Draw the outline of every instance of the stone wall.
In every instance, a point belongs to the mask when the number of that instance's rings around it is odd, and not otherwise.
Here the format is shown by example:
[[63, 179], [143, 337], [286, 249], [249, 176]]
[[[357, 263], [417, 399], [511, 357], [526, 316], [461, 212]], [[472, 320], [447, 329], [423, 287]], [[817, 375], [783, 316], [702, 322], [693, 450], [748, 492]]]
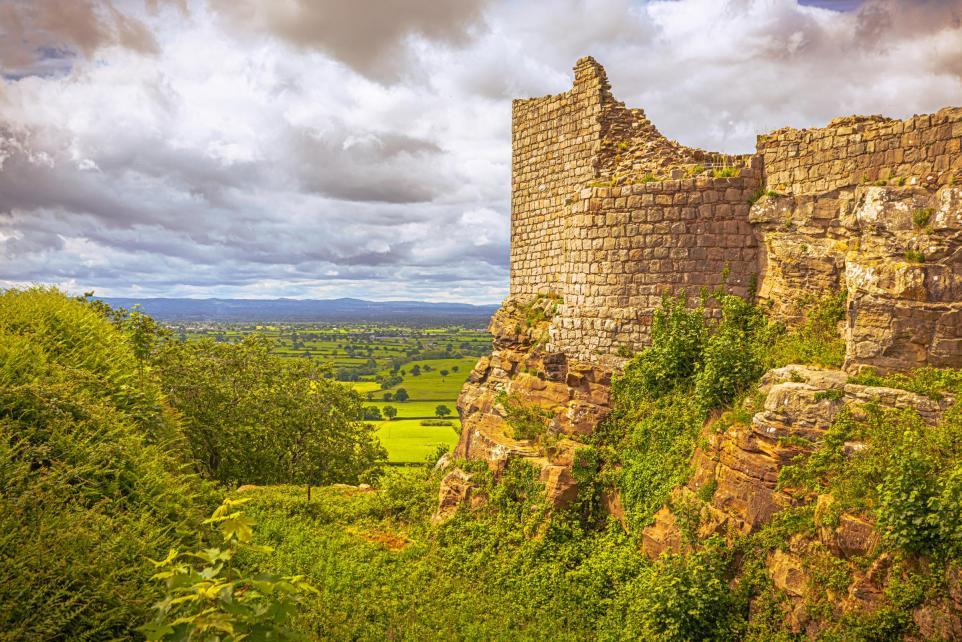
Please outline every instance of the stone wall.
[[564, 252], [564, 231], [567, 224], [568, 197], [595, 177], [595, 160], [600, 149], [602, 105], [608, 94], [608, 85], [603, 71], [592, 59], [581, 59], [575, 68], [575, 82], [571, 90], [560, 95], [514, 100], [512, 110], [512, 194], [510, 288], [512, 296], [549, 293], [558, 290]]
[[616, 352], [621, 346], [632, 352], [646, 345], [653, 311], [660, 307], [662, 296], [686, 290], [694, 299], [704, 289], [714, 289], [725, 279], [728, 289], [747, 297], [757, 271], [757, 246], [748, 219], [749, 203], [760, 182], [753, 169], [746, 169], [737, 177], [722, 178], [702, 177], [650, 182], [619, 186], [586, 188], [572, 208], [564, 266], [562, 300], [548, 347], [589, 362], [598, 355]]
[[758, 270], [757, 244], [748, 221], [749, 202], [760, 187], [761, 169], [758, 159], [714, 153], [685, 147], [662, 136], [639, 109], [629, 109], [613, 98], [604, 70], [590, 57], [577, 61], [573, 89], [560, 95], [514, 101], [513, 118], [511, 297], [517, 300], [547, 294], [562, 300], [547, 348], [583, 360], [594, 361], [645, 345], [652, 314], [664, 295], [684, 289], [696, 297], [702, 289], [719, 287], [727, 274], [727, 286], [745, 295]]
[[757, 151], [764, 159], [768, 186], [773, 190], [794, 194], [820, 194], [877, 181], [934, 187], [962, 181], [962, 155], [959, 150], [962, 139], [962, 108], [948, 108], [929, 115], [921, 115], [905, 120], [894, 120], [877, 116], [868, 117], [854, 116], [835, 119], [825, 128], [801, 130], [786, 128], [758, 137]]
[[952, 185], [962, 184], [962, 109], [954, 108], [901, 121], [877, 117], [849, 117], [837, 119], [824, 128], [807, 130], [783, 129], [758, 138], [759, 156], [764, 159], [766, 195], [753, 206], [750, 217], [762, 241], [762, 254], [760, 299], [768, 304], [776, 317], [791, 321], [799, 319], [818, 292], [843, 288], [849, 293], [845, 326], [847, 345], [846, 369], [869, 367], [883, 371], [902, 370], [925, 365], [962, 366], [962, 245], [960, 188]]
[[[843, 117], [818, 130], [784, 129], [759, 137], [757, 154], [733, 156], [690, 148], [663, 137], [640, 109], [629, 109], [613, 98], [603, 68], [589, 57], [577, 61], [573, 89], [560, 95], [514, 101], [513, 114], [511, 298], [523, 302], [545, 294], [560, 300], [545, 348], [579, 360], [618, 364], [615, 355], [636, 351], [648, 342], [651, 318], [663, 295], [685, 290], [692, 296], [722, 285], [741, 295], [756, 291], [774, 317], [792, 323], [802, 318], [814, 299], [840, 287], [849, 290], [847, 329], [850, 368], [868, 365], [885, 370], [922, 365], [962, 365], [958, 326], [962, 269], [955, 181], [962, 185], [962, 109], [949, 109], [901, 121], [875, 117]], [[885, 190], [886, 211], [903, 213], [871, 218], [864, 205], [874, 189]], [[915, 210], [931, 210], [942, 227], [904, 225]]]

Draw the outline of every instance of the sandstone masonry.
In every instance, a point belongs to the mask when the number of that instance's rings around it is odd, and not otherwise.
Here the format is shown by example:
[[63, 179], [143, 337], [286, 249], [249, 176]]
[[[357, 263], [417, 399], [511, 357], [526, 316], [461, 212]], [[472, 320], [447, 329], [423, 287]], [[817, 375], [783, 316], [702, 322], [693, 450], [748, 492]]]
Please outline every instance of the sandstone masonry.
[[[735, 422], [719, 432], [709, 419], [691, 463], [692, 475], [640, 534], [641, 548], [649, 557], [688, 549], [675, 506], [698, 510], [698, 537], [754, 532], [785, 507], [812, 503], [816, 515], [832, 506], [831, 494], [812, 498], [776, 484], [782, 468], [816, 447], [840, 411], [860, 413], [866, 404], [916, 410], [924, 422], [934, 423], [956, 400], [947, 398], [936, 401], [902, 390], [849, 383], [850, 372], [870, 367], [887, 373], [926, 365], [962, 368], [962, 108], [899, 121], [878, 117], [846, 117], [812, 130], [783, 129], [758, 138], [756, 154], [733, 156], [687, 148], [662, 136], [639, 109], [628, 109], [612, 97], [603, 69], [589, 57], [577, 62], [573, 89], [560, 95], [514, 101], [513, 116], [512, 238], [510, 295], [491, 323], [494, 352], [478, 362], [457, 400], [463, 428], [455, 458], [483, 460], [497, 476], [511, 458], [523, 458], [538, 470], [549, 500], [558, 506], [578, 496], [573, 469], [583, 437], [592, 433], [610, 411], [611, 380], [628, 355], [648, 344], [651, 319], [664, 294], [719, 288], [755, 298], [774, 318], [796, 323], [817, 298], [842, 288], [848, 293], [845, 319], [846, 361], [843, 371], [792, 365], [766, 373], [759, 389], [765, 405], [749, 422]], [[795, 536], [765, 562], [766, 572], [785, 599], [788, 622], [794, 630], [817, 639], [820, 625], [805, 608], [811, 557], [827, 550], [841, 565], [873, 553], [880, 537], [868, 516], [843, 513], [830, 526], [821, 524], [815, 537]], [[925, 639], [962, 639], [962, 576], [947, 577], [948, 593], [910, 613]], [[870, 611], [883, 601], [889, 559], [881, 554], [868, 569], [852, 566], [854, 580], [839, 602], [840, 611]], [[447, 519], [462, 506], [483, 503], [467, 472], [454, 469], [442, 481], [436, 521]], [[540, 411], [551, 439], [520, 439], [509, 425], [510, 400]], [[605, 494], [606, 510], [618, 519], [624, 516], [616, 489]], [[865, 444], [850, 442], [845, 448], [857, 453]]]
[[[722, 285], [739, 295], [757, 293], [777, 317], [795, 321], [813, 296], [844, 287], [849, 290], [849, 367], [868, 365], [884, 370], [905, 366], [962, 364], [962, 258], [958, 225], [962, 178], [962, 108], [899, 121], [878, 117], [840, 117], [821, 130], [784, 129], [759, 137], [757, 154], [732, 156], [685, 147], [662, 136], [639, 109], [629, 109], [613, 98], [603, 67], [589, 57], [577, 61], [573, 88], [562, 94], [513, 102], [511, 299], [528, 300], [540, 294], [560, 299], [545, 349], [594, 363], [618, 363], [614, 356], [646, 345], [651, 318], [663, 295], [684, 290], [692, 296]], [[893, 324], [887, 328], [877, 319], [880, 310], [892, 311]], [[921, 212], [931, 212], [925, 225], [912, 224]]]
[[[784, 129], [759, 137], [755, 155], [727, 155], [689, 148], [663, 137], [639, 109], [629, 109], [613, 98], [604, 70], [590, 57], [577, 61], [573, 89], [561, 94], [513, 102], [511, 293], [491, 325], [495, 348], [473, 371], [457, 402], [463, 428], [456, 456], [485, 460], [496, 473], [512, 457], [523, 457], [539, 469], [551, 500], [564, 503], [577, 492], [570, 470], [579, 439], [592, 432], [609, 411], [610, 380], [629, 354], [648, 344], [651, 320], [664, 295], [685, 291], [693, 298], [718, 287], [756, 299], [777, 319], [795, 323], [816, 298], [844, 288], [847, 293], [845, 370], [901, 371], [925, 365], [962, 367], [962, 109], [956, 108], [900, 121], [877, 117], [842, 117], [817, 130]], [[541, 409], [550, 419], [548, 428], [559, 440], [550, 450], [512, 436], [503, 401], [507, 396]], [[467, 480], [461, 474], [442, 488], [441, 504], [455, 507]], [[745, 482], [746, 501], [757, 508], [757, 484]], [[740, 523], [753, 521], [727, 505], [718, 507]], [[760, 508], [763, 521], [774, 503]]]

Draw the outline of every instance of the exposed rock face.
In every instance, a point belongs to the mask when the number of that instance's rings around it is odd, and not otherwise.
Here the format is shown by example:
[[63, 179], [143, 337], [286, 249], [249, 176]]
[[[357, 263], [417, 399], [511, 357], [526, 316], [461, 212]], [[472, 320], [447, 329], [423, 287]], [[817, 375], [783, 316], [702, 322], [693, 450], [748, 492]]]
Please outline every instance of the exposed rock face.
[[962, 188], [944, 187], [935, 192], [918, 187], [864, 186], [820, 196], [765, 196], [751, 210], [750, 219], [762, 233], [765, 261], [760, 298], [770, 301], [776, 314], [786, 319], [799, 318], [812, 293], [843, 289], [848, 291], [846, 326], [847, 368], [872, 367], [881, 371], [902, 370], [923, 365], [948, 366], [962, 364]]
[[[687, 487], [677, 492], [690, 495], [706, 485], [716, 485], [712, 497], [703, 508], [699, 536], [732, 533], [748, 534], [767, 524], [777, 511], [805, 500], [788, 488], [777, 489], [779, 472], [799, 455], [813, 450], [844, 406], [853, 409], [870, 402], [893, 408], [911, 408], [917, 410], [926, 422], [936, 423], [953, 399], [937, 401], [903, 390], [848, 383], [848, 375], [840, 371], [801, 366], [787, 366], [768, 372], [763, 379], [761, 389], [766, 396], [763, 410], [755, 414], [750, 425], [735, 425], [719, 434], [707, 429], [708, 450], [698, 449], [693, 458], [694, 474]], [[864, 554], [875, 545], [873, 525], [858, 516], [842, 515], [839, 527], [821, 533], [824, 542], [842, 556]], [[643, 550], [652, 558], [668, 550], [679, 552], [684, 546], [675, 515], [667, 506], [656, 513], [656, 523], [643, 531]], [[818, 501], [823, 511], [830, 503], [832, 498], [824, 497]], [[853, 442], [847, 448], [856, 452], [862, 445]]]
[[[550, 501], [556, 505], [568, 502], [575, 497], [576, 485], [571, 472], [578, 438], [590, 434], [609, 411], [611, 368], [571, 360], [564, 353], [544, 351], [543, 347], [557, 301], [549, 297], [510, 299], [493, 318], [489, 329], [494, 336], [494, 352], [480, 360], [470, 375], [459, 397], [458, 408], [462, 423], [462, 434], [454, 456], [469, 459], [484, 460], [497, 476], [511, 458], [524, 458], [538, 469]], [[543, 412], [547, 419], [547, 429], [553, 437], [551, 447], [545, 447], [530, 439], [516, 439], [503, 403], [507, 397]]]
[[[846, 373], [870, 367], [887, 373], [925, 365], [962, 367], [962, 187], [962, 108], [899, 121], [880, 117], [844, 117], [816, 130], [781, 129], [759, 138], [755, 155], [731, 156], [687, 148], [662, 136], [641, 110], [627, 108], [613, 98], [604, 70], [590, 57], [577, 61], [573, 89], [561, 94], [513, 102], [511, 295], [491, 323], [495, 350], [476, 365], [457, 402], [463, 428], [455, 457], [485, 461], [497, 476], [511, 458], [524, 458], [539, 470], [550, 500], [562, 505], [578, 493], [572, 471], [579, 439], [591, 433], [609, 412], [611, 376], [624, 364], [621, 355], [639, 350], [648, 343], [651, 320], [664, 294], [722, 287], [743, 296], [755, 292], [774, 318], [792, 323], [801, 319], [815, 298], [845, 288], [846, 372], [797, 366], [773, 370], [763, 380], [764, 407], [748, 425], [735, 425], [720, 433], [708, 426], [706, 447], [695, 450], [692, 479], [675, 493], [641, 537], [642, 550], [649, 556], [685, 550], [711, 534], [730, 536], [755, 532], [786, 507], [813, 501], [817, 514], [832, 510], [832, 496], [807, 497], [798, 489], [778, 487], [779, 472], [799, 455], [813, 450], [843, 408], [857, 409], [868, 402], [917, 410], [927, 422], [938, 421], [951, 399], [937, 402], [905, 391], [851, 384]], [[875, 553], [879, 544], [874, 525], [865, 516], [843, 513], [809, 539], [795, 537], [766, 561], [770, 578], [789, 600], [791, 626], [814, 637], [819, 623], [809, 621], [804, 601], [812, 581], [805, 564], [816, 554], [845, 562]], [[962, 596], [957, 570], [950, 570], [950, 595], [917, 609], [912, 616], [926, 637], [962, 640], [962, 622], [956, 617]], [[871, 610], [880, 603], [893, 560], [880, 554], [869, 569], [858, 569], [845, 595], [832, 596], [844, 611]], [[545, 414], [551, 440], [517, 439], [503, 400], [509, 398]], [[445, 519], [473, 496], [469, 475], [455, 470], [442, 483], [437, 519]], [[624, 517], [617, 494], [603, 498], [612, 515]], [[845, 452], [856, 453], [865, 445], [851, 442]], [[691, 533], [693, 507], [697, 532]]]
[[[699, 540], [714, 534], [729, 536], [753, 533], [766, 524], [778, 510], [812, 501], [791, 487], [777, 488], [779, 472], [799, 454], [813, 451], [843, 407], [857, 413], [866, 403], [876, 403], [884, 407], [917, 410], [925, 422], [935, 424], [954, 401], [951, 397], [937, 401], [903, 390], [848, 383], [848, 375], [840, 371], [801, 366], [789, 366], [768, 372], [763, 379], [764, 408], [753, 417], [750, 425], [735, 425], [720, 434], [707, 427], [708, 449], [696, 451], [693, 460], [694, 475], [686, 486], [676, 490], [671, 505], [687, 501], [698, 506], [699, 521], [694, 538], [685, 534], [676, 513], [668, 505], [657, 512], [654, 523], [642, 532], [642, 551], [653, 559], [664, 553], [687, 551]], [[774, 585], [788, 596], [793, 628], [810, 632], [803, 605], [812, 587], [806, 560], [825, 551], [840, 559], [855, 559], [875, 552], [880, 540], [873, 522], [864, 516], [842, 513], [831, 527], [818, 518], [829, 511], [834, 500], [829, 494], [814, 498], [817, 528], [817, 541], [796, 537], [784, 549], [771, 553], [766, 564]], [[836, 601], [843, 610], [872, 610], [882, 601], [889, 559], [882, 555], [868, 571], [857, 571], [846, 595], [836, 596]], [[709, 484], [717, 486], [710, 500], [705, 502], [695, 499], [697, 490]], [[863, 447], [863, 443], [846, 443], [846, 451], [853, 454]]]
[[431, 520], [434, 525], [448, 520], [462, 505], [471, 501], [474, 489], [470, 475], [461, 469], [455, 469], [447, 474], [442, 480], [439, 490], [438, 507]]

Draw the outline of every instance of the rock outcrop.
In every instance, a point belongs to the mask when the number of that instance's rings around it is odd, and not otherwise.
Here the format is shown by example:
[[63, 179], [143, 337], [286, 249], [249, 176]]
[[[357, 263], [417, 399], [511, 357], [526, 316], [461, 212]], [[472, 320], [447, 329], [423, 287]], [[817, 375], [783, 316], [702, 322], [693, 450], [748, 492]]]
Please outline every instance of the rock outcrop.
[[760, 297], [770, 303], [777, 316], [788, 319], [800, 318], [813, 293], [844, 289], [849, 293], [846, 318], [847, 362], [848, 369], [872, 368], [881, 371], [896, 371], [925, 365], [946, 366], [962, 364], [962, 188], [949, 186], [933, 191], [913, 186], [861, 186], [824, 195], [768, 195], [759, 200], [750, 211], [750, 220], [761, 233], [765, 259]]
[[[759, 390], [764, 396], [764, 406], [747, 425], [736, 424], [719, 433], [710, 425], [706, 428], [707, 448], [699, 448], [692, 459], [694, 473], [687, 485], [675, 490], [671, 503], [656, 514], [654, 523], [642, 532], [642, 551], [653, 559], [666, 552], [685, 552], [712, 534], [730, 538], [759, 531], [782, 509], [814, 503], [816, 539], [797, 536], [767, 556], [766, 567], [774, 586], [787, 597], [790, 623], [795, 630], [815, 634], [818, 623], [808, 621], [806, 602], [813, 588], [812, 560], [830, 555], [839, 560], [857, 560], [876, 553], [880, 539], [874, 523], [867, 516], [842, 512], [831, 519], [823, 518], [832, 511], [833, 497], [827, 494], [812, 497], [791, 486], [779, 487], [780, 471], [817, 447], [843, 407], [857, 417], [868, 403], [884, 408], [916, 410], [926, 423], [936, 424], [955, 400], [949, 396], [938, 401], [903, 390], [850, 383], [848, 375], [841, 371], [802, 366], [787, 366], [766, 373]], [[834, 596], [833, 602], [842, 612], [875, 610], [883, 600], [891, 558], [883, 554], [866, 570], [853, 562], [851, 568], [853, 580], [845, 593]], [[695, 533], [686, 533], [675, 505], [697, 513]], [[844, 452], [850, 457], [866, 446], [860, 442], [845, 443]], [[698, 498], [705, 487], [715, 488], [707, 501]], [[938, 626], [956, 627], [956, 620]], [[932, 609], [931, 603], [919, 609]]]
[[[497, 477], [511, 458], [523, 458], [537, 468], [546, 488], [548, 499], [557, 506], [573, 499], [576, 489], [572, 468], [578, 443], [576, 439], [591, 433], [608, 412], [610, 403], [611, 366], [593, 365], [570, 359], [563, 353], [546, 351], [544, 347], [558, 301], [550, 296], [508, 300], [493, 318], [489, 329], [494, 337], [494, 352], [480, 360], [470, 375], [457, 401], [462, 423], [462, 433], [454, 457], [485, 461]], [[513, 402], [524, 405], [545, 418], [545, 440], [516, 438], [506, 406]]]
[[[784, 508], [808, 501], [807, 497], [799, 496], [793, 488], [778, 488], [779, 474], [784, 467], [815, 448], [843, 408], [856, 412], [868, 402], [889, 408], [916, 410], [925, 421], [935, 424], [955, 399], [947, 398], [937, 401], [903, 390], [849, 383], [847, 374], [840, 371], [804, 366], [788, 366], [768, 372], [763, 379], [760, 390], [764, 397], [764, 409], [754, 415], [749, 425], [735, 424], [719, 434], [711, 425], [706, 430], [707, 448], [698, 448], [693, 458], [693, 475], [687, 486], [676, 492], [692, 499], [703, 486], [715, 487], [711, 499], [703, 504], [698, 537], [706, 537], [713, 534], [749, 534], [768, 523], [773, 515]], [[671, 508], [665, 506], [656, 514], [655, 523], [643, 531], [642, 548], [647, 555], [654, 558], [666, 551], [680, 552], [685, 546], [679, 530], [678, 521]], [[825, 543], [842, 555], [866, 552], [873, 541], [872, 526], [860, 517], [843, 515], [836, 531], [823, 533]], [[857, 452], [863, 444], [854, 442], [846, 445], [848, 452]], [[818, 501], [823, 511], [832, 499], [822, 496]]]

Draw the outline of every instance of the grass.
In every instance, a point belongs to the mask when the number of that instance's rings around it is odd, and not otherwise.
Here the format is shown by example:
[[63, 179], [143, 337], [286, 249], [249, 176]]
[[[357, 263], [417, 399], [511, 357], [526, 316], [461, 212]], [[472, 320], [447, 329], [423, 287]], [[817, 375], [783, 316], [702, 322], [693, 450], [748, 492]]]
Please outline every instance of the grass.
[[[473, 356], [460, 359], [435, 359], [410, 362], [403, 367], [407, 372], [402, 383], [390, 389], [393, 393], [401, 386], [406, 389], [412, 401], [436, 401], [440, 403], [446, 403], [450, 407], [477, 361]], [[418, 376], [411, 376], [411, 368], [415, 365], [419, 365], [423, 372]], [[442, 369], [450, 371], [446, 378], [439, 375]], [[434, 369], [429, 372], [424, 371], [424, 365], [429, 365]], [[452, 366], [458, 366], [458, 372], [451, 372]]]
[[451, 411], [451, 417], [456, 417], [455, 401], [446, 401], [448, 402], [428, 401], [386, 402], [385, 401], [373, 402], [365, 402], [364, 406], [375, 406], [379, 408], [383, 411], [384, 407], [389, 405], [395, 407], [398, 412], [397, 419], [411, 419], [436, 418], [435, 410], [438, 405], [446, 405]]
[[377, 382], [369, 381], [361, 381], [357, 382], [353, 382], [350, 384], [353, 389], [360, 394], [364, 395], [369, 392], [376, 392], [380, 390], [380, 386]]
[[376, 434], [389, 453], [388, 461], [394, 463], [424, 462], [428, 456], [434, 453], [440, 444], [451, 449], [458, 442], [458, 434], [454, 428], [461, 426], [459, 421], [452, 419], [453, 426], [422, 426], [419, 419], [396, 419], [392, 421], [372, 422], [378, 429]]

